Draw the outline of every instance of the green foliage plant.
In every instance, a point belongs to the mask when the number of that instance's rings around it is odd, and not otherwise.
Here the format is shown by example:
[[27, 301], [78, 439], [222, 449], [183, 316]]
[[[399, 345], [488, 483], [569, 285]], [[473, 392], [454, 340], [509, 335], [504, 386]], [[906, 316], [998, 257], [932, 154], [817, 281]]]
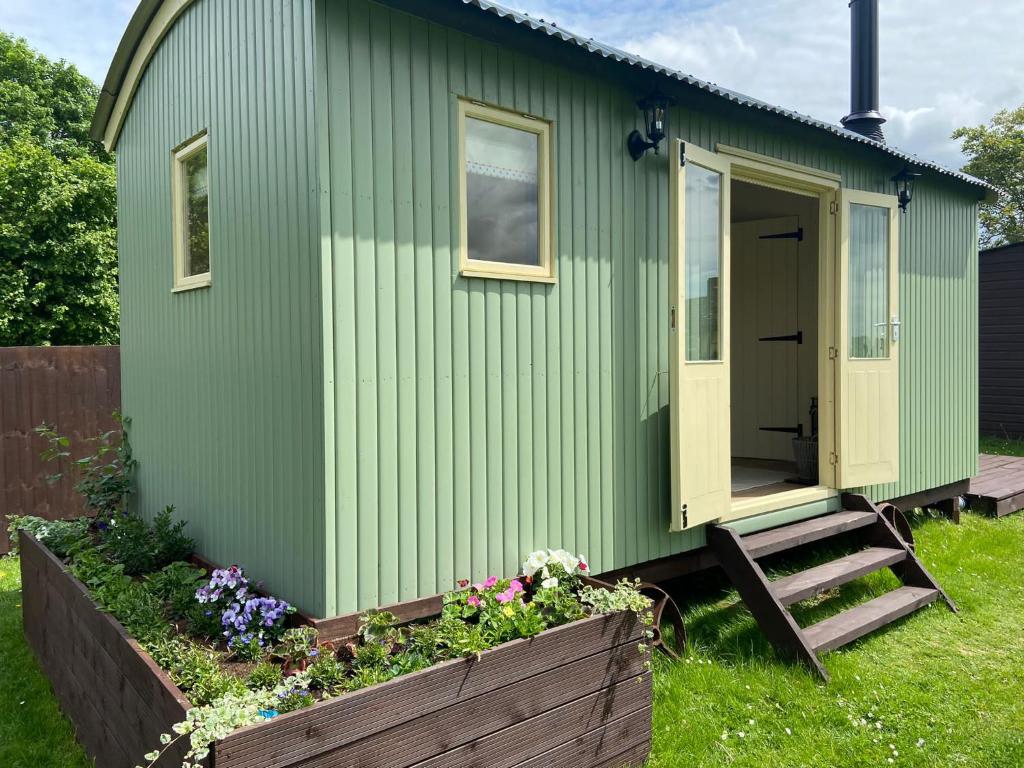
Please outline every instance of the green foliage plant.
[[124, 565], [127, 575], [137, 576], [152, 573], [174, 562], [188, 559], [194, 548], [194, 541], [184, 534], [185, 521], [172, 522], [173, 507], [168, 507], [157, 514], [152, 526], [136, 515], [123, 514], [112, 517], [104, 525], [101, 537], [103, 544], [112, 560]]
[[113, 158], [100, 143], [90, 138], [89, 128], [99, 89], [70, 63], [51, 61], [33, 50], [24, 42], [0, 31], [0, 346], [39, 345], [117, 344], [119, 323], [116, 227], [116, 182]]
[[148, 589], [157, 597], [168, 604], [172, 617], [177, 619], [188, 617], [198, 604], [195, 596], [196, 592], [205, 580], [206, 571], [185, 561], [175, 561], [165, 566], [157, 572], [147, 574], [144, 579]]
[[969, 159], [963, 167], [964, 171], [992, 184], [1001, 191], [996, 200], [982, 203], [979, 214], [981, 227], [980, 240], [982, 247], [991, 247], [1011, 243], [1024, 242], [1024, 105], [1011, 110], [1002, 110], [996, 113], [988, 125], [961, 127], [952, 134], [952, 138], [960, 140], [963, 152]]
[[302, 626], [286, 629], [274, 650], [275, 655], [282, 659], [286, 670], [304, 670], [310, 662], [318, 657], [320, 653], [318, 646], [319, 631], [311, 626]]
[[283, 679], [283, 672], [280, 666], [265, 661], [258, 664], [250, 673], [246, 680], [246, 684], [251, 690], [264, 689], [271, 689], [279, 685]]
[[327, 696], [335, 695], [342, 691], [345, 683], [348, 671], [346, 665], [339, 660], [334, 654], [321, 649], [320, 655], [308, 666], [307, 670], [311, 686], [320, 689]]
[[[33, 430], [46, 441], [46, 446], [40, 455], [44, 461], [61, 463], [70, 461], [78, 476], [75, 489], [83, 498], [86, 509], [95, 516], [111, 517], [123, 511], [129, 496], [133, 491], [134, 473], [138, 463], [133, 457], [128, 435], [131, 420], [114, 411], [113, 417], [120, 427], [89, 439], [93, 447], [88, 454], [77, 459], [71, 459], [71, 440], [57, 432], [54, 427], [44, 422]], [[48, 477], [49, 482], [54, 483], [64, 475], [60, 470]]]
[[50, 521], [34, 516], [19, 516], [13, 515], [8, 517], [8, 529], [11, 554], [18, 554], [18, 533], [24, 531], [33, 535], [59, 558], [65, 558], [89, 541], [89, 519], [82, 519]]

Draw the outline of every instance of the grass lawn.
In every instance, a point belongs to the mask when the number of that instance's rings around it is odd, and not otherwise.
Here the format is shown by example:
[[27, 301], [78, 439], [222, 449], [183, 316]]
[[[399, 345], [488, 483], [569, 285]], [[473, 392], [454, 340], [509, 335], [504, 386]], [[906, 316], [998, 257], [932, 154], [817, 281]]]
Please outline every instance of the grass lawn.
[[[916, 528], [919, 553], [962, 610], [958, 616], [937, 604], [825, 659], [833, 681], [826, 687], [801, 668], [779, 662], [734, 593], [715, 593], [691, 607], [686, 616], [691, 639], [691, 659], [676, 664], [656, 659], [653, 768], [701, 766], [749, 766], [759, 768], [886, 766], [1009, 768], [1024, 765], [1024, 513], [997, 521], [968, 514], [959, 528], [941, 520], [924, 520]], [[21, 631], [19, 580], [16, 559], [0, 559], [0, 766], [7, 768], [84, 768], [87, 764], [24, 642]], [[889, 589], [893, 578], [886, 572], [860, 581], [802, 608], [801, 622]]]
[[20, 577], [18, 559], [5, 557], [0, 559], [0, 714], [0, 766], [8, 768], [85, 768], [92, 765], [75, 742], [70, 724], [63, 717], [50, 691], [48, 682], [41, 672], [22, 635]]
[[[682, 663], [659, 662], [655, 679], [654, 754], [650, 766], [746, 766], [762, 768], [889, 766], [1012, 768], [1024, 764], [1024, 513], [997, 521], [965, 513], [961, 527], [941, 520], [924, 520], [914, 531], [921, 558], [961, 609], [957, 616], [939, 603], [824, 658], [833, 681], [826, 687], [801, 669], [779, 663], [735, 593], [703, 602], [686, 613], [693, 658]], [[896, 580], [887, 570], [826, 595], [796, 615], [801, 625], [891, 589]]]
[[991, 437], [983, 436], [980, 440], [980, 452], [995, 455], [1003, 455], [1024, 456], [1024, 441], [1005, 438]]

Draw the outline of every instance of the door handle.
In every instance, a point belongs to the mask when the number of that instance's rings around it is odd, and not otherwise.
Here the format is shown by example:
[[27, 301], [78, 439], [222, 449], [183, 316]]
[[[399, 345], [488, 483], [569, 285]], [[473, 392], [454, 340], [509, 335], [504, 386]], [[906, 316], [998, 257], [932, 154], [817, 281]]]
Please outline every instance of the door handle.
[[891, 339], [893, 343], [899, 342], [900, 330], [902, 324], [899, 318], [893, 315], [890, 322], [891, 330]]

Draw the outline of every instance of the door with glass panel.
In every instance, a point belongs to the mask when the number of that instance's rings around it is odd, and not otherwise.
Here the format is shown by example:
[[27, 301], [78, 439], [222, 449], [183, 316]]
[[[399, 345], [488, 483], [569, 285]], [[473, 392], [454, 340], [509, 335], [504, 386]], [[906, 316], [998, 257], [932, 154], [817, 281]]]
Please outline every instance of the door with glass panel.
[[896, 197], [852, 190], [842, 190], [840, 194], [839, 243], [839, 334], [837, 383], [838, 391], [838, 438], [837, 483], [840, 488], [850, 488], [896, 481], [899, 476], [899, 352], [901, 329], [898, 301], [899, 280], [898, 221]]
[[728, 162], [717, 155], [684, 142], [674, 142], [671, 153], [672, 173], [670, 203], [671, 234], [670, 281], [670, 328], [672, 531], [679, 531], [719, 519], [729, 512], [731, 505], [729, 331], [729, 257], [730, 175]]

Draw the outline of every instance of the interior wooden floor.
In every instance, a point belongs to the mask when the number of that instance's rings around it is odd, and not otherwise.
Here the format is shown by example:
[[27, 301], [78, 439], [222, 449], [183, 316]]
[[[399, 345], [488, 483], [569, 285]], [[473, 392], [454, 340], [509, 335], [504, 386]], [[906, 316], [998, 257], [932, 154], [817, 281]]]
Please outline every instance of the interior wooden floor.
[[797, 472], [796, 465], [792, 462], [734, 457], [732, 461], [732, 497], [745, 499], [762, 497], [794, 490], [805, 488], [806, 484], [795, 482]]

